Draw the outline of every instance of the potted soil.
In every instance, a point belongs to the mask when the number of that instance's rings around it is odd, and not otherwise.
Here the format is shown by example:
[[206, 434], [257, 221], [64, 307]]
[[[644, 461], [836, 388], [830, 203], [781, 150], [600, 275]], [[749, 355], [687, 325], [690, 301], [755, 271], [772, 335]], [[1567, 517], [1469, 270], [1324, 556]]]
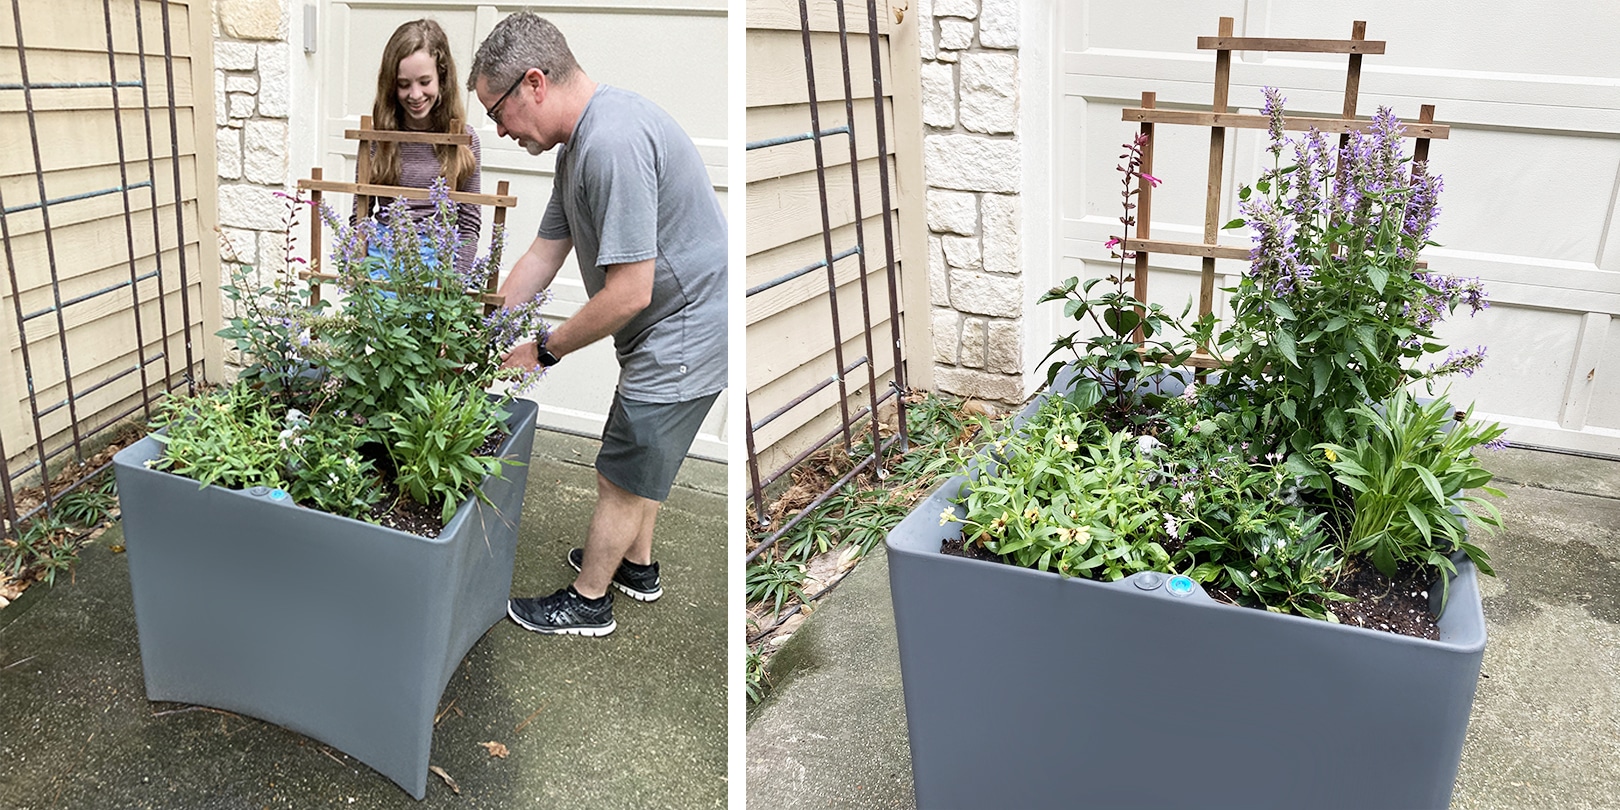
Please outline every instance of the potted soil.
[[[1410, 384], [1477, 368], [1482, 349], [1421, 367], [1438, 350], [1432, 324], [1461, 306], [1484, 307], [1479, 285], [1419, 270], [1415, 259], [1431, 230], [1439, 179], [1400, 154], [1398, 122], [1383, 109], [1373, 130], [1335, 153], [1314, 130], [1294, 144], [1293, 166], [1282, 168], [1281, 100], [1267, 90], [1277, 167], [1239, 196], [1256, 241], [1251, 269], [1232, 294], [1233, 318], [1219, 334], [1211, 317], [1189, 326], [1126, 293], [1125, 255], [1101, 296], [1073, 278], [1047, 295], [1092, 329], [1058, 339], [1048, 389], [1009, 430], [895, 528], [886, 540], [916, 789], [919, 807], [1447, 807], [1486, 641], [1476, 576], [1491, 570], [1467, 528], [1500, 525], [1496, 509], [1470, 490], [1490, 487], [1473, 451], [1500, 443], [1501, 429], [1455, 413], [1443, 395], [1423, 403], [1405, 392]], [[1226, 371], [1199, 381], [1181, 367], [1196, 345], [1209, 348]], [[1137, 142], [1127, 145], [1125, 202], [1133, 200], [1133, 182], [1159, 182], [1139, 171]]]
[[240, 273], [227, 291], [239, 310], [226, 331], [251, 361], [235, 385], [168, 400], [159, 430], [116, 455], [115, 463], [148, 698], [209, 705], [273, 722], [336, 747], [388, 776], [418, 800], [425, 795], [434, 713], [448, 679], [472, 645], [505, 614], [537, 409], [533, 403], [485, 393], [495, 381], [500, 357], [518, 336], [539, 328], [536, 302], [485, 316], [474, 292], [499, 260], [499, 240], [470, 276], [456, 273], [453, 213], [440, 183], [439, 215], [421, 235], [400, 207], [386, 232], [369, 219], [349, 228], [324, 211], [338, 236], [333, 260], [346, 298], [343, 308], [307, 304], [307, 287], [287, 275], [258, 290]]

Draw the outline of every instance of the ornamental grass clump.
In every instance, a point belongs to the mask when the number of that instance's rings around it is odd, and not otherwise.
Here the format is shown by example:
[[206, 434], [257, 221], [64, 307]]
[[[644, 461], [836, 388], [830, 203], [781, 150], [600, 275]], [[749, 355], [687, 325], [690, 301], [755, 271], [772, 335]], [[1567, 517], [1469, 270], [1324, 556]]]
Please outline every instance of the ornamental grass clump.
[[[537, 381], [539, 374], [500, 368], [507, 350], [547, 329], [539, 314], [545, 295], [485, 315], [479, 294], [499, 265], [504, 234], [497, 227], [488, 253], [464, 270], [454, 267], [459, 241], [454, 208], [442, 178], [429, 190], [435, 211], [419, 225], [398, 200], [380, 218], [343, 222], [327, 207], [318, 212], [333, 232], [329, 269], [336, 277], [342, 305], [324, 299], [311, 305], [310, 281], [299, 279], [291, 238], [303, 200], [287, 196], [287, 269], [265, 282], [240, 267], [223, 293], [237, 311], [221, 332], [243, 355], [244, 367], [234, 385], [168, 401], [155, 425], [166, 452], [150, 466], [230, 488], [262, 486], [284, 489], [296, 504], [373, 522], [410, 502], [446, 522], [486, 475], [499, 475], [503, 464], [522, 463], [489, 455], [504, 430], [505, 405]], [[510, 381], [498, 395], [489, 393], [502, 380]]]
[[[1501, 498], [1475, 452], [1502, 445], [1503, 428], [1455, 412], [1435, 381], [1479, 369], [1484, 347], [1448, 352], [1435, 330], [1461, 308], [1474, 315], [1489, 306], [1481, 282], [1432, 272], [1418, 263], [1436, 225], [1441, 178], [1403, 153], [1400, 123], [1386, 107], [1340, 148], [1314, 129], [1291, 141], [1283, 135], [1283, 98], [1270, 87], [1265, 92], [1272, 166], [1239, 193], [1241, 217], [1227, 224], [1253, 232], [1250, 266], [1230, 292], [1230, 317], [1220, 325], [1210, 316], [1189, 324], [1133, 297], [1123, 236], [1108, 241], [1119, 266], [1107, 278], [1069, 279], [1047, 293], [1080, 328], [1053, 343], [1048, 380], [1065, 379], [1012, 434], [994, 442], [985, 463], [973, 466], [960, 519], [949, 509], [940, 520], [961, 522], [966, 551], [1068, 576], [1113, 580], [1144, 570], [1186, 574], [1228, 602], [1333, 621], [1360, 611], [1369, 575], [1384, 583], [1443, 580], [1455, 572], [1459, 552], [1490, 575], [1487, 554], [1468, 540], [1469, 528], [1500, 526], [1496, 508], [1473, 490]], [[1124, 145], [1121, 225], [1130, 229], [1141, 184], [1161, 181], [1140, 171], [1141, 137]], [[1201, 378], [1180, 367], [1198, 345], [1224, 367]], [[1421, 402], [1409, 390], [1418, 383], [1432, 400]]]

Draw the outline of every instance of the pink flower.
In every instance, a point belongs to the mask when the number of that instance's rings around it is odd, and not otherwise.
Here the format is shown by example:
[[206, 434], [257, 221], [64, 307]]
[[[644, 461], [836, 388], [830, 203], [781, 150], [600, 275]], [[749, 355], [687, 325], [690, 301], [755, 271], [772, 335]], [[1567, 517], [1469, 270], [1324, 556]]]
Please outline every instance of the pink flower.
[[1138, 174], [1142, 181], [1147, 183], [1154, 188], [1158, 187], [1162, 181], [1158, 178], [1144, 172], [1139, 172]]

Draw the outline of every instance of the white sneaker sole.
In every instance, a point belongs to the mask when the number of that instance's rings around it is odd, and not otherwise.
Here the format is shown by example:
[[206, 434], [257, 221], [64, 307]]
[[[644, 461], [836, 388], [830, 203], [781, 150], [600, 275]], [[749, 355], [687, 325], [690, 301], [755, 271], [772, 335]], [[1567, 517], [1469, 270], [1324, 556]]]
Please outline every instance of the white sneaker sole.
[[[650, 593], [638, 591], [627, 587], [614, 580], [610, 580], [611, 587], [637, 601], [649, 603], [655, 601], [660, 598], [663, 592], [661, 585], [657, 590]], [[567, 560], [577, 573], [582, 570], [581, 566], [575, 565], [570, 555]]]
[[528, 622], [518, 616], [513, 610], [509, 601], [507, 614], [510, 618], [521, 627], [537, 633], [556, 635], [575, 635], [591, 637], [599, 637], [608, 635], [616, 630], [616, 620], [602, 627], [569, 627], [563, 628], [541, 627]]

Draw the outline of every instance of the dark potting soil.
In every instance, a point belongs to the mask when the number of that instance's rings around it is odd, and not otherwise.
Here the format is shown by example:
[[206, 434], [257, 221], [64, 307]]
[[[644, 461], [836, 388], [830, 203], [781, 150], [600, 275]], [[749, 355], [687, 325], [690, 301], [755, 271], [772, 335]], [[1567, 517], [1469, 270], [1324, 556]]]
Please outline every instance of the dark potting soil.
[[[1341, 623], [1438, 641], [1439, 631], [1435, 618], [1429, 612], [1429, 591], [1434, 576], [1417, 566], [1402, 566], [1393, 580], [1372, 566], [1352, 564], [1332, 587], [1340, 593], [1352, 597], [1354, 601], [1331, 603], [1329, 607]], [[962, 538], [944, 540], [941, 550], [943, 554], [1006, 564], [1014, 564], [978, 545], [966, 545]], [[1209, 588], [1208, 593], [1218, 601], [1243, 606], [1236, 593]]]
[[[379, 449], [372, 456], [382, 474], [384, 491], [392, 493], [371, 507], [370, 520], [380, 525], [429, 538], [436, 538], [444, 526], [439, 505], [421, 505], [394, 485], [394, 469], [387, 459], [387, 454]], [[474, 454], [480, 456], [494, 455], [508, 434], [501, 428], [490, 434]]]

